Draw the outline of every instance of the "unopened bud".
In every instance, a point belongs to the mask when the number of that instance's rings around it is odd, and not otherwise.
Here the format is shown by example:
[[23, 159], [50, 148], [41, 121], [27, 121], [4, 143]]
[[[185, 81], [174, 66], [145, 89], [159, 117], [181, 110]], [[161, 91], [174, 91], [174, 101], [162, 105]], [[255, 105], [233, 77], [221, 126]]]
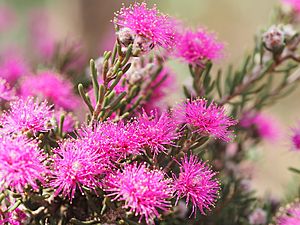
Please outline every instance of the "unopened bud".
[[127, 47], [128, 46], [133, 43], [135, 34], [134, 33], [131, 29], [127, 28], [124, 28], [120, 29], [117, 33], [118, 38], [123, 45]]
[[284, 46], [285, 35], [282, 29], [281, 29], [277, 26], [272, 25], [263, 35], [263, 41], [265, 45], [265, 46], [268, 50], [272, 51], [280, 49]]

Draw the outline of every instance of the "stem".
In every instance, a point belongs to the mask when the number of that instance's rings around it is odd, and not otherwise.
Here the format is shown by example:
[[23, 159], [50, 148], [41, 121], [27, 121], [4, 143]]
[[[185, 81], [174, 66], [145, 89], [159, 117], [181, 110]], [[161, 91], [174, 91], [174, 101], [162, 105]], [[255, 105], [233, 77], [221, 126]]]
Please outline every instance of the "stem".
[[[225, 96], [220, 100], [219, 105], [223, 105], [227, 103], [232, 99], [237, 96], [241, 94], [246, 90], [254, 83], [264, 75], [264, 74], [269, 73], [275, 70], [275, 68], [282, 64], [284, 62], [290, 59], [294, 60], [295, 61], [300, 61], [300, 58], [289, 52], [278, 59], [276, 62], [272, 62], [269, 66], [265, 67], [260, 67], [258, 70], [254, 71], [252, 70], [250, 74], [244, 77], [249, 79], [237, 86], [234, 90], [232, 94]], [[294, 79], [295, 81], [295, 78], [291, 79], [290, 79], [289, 83], [293, 82]], [[300, 74], [298, 74], [296, 79], [299, 79]]]

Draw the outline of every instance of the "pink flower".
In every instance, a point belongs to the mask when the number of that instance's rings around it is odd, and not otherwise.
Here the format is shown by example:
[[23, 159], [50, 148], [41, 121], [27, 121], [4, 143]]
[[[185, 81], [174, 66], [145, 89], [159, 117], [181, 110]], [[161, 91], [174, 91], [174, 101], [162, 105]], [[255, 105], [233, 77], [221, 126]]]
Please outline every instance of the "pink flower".
[[229, 128], [237, 123], [237, 122], [225, 114], [225, 109], [221, 106], [217, 106], [216, 104], [212, 103], [208, 105], [207, 100], [203, 99], [198, 99], [194, 100], [189, 100], [183, 104], [179, 105], [179, 107], [175, 109], [174, 113], [178, 120], [188, 124], [192, 126], [196, 131], [202, 135], [210, 135], [214, 137], [225, 141], [229, 141], [232, 139], [233, 133]]
[[64, 197], [68, 196], [71, 201], [74, 198], [76, 190], [79, 189], [82, 193], [82, 186], [95, 190], [96, 188], [101, 186], [100, 178], [103, 177], [105, 170], [104, 164], [105, 162], [98, 153], [91, 150], [81, 139], [75, 140], [72, 139], [60, 144], [60, 148], [54, 150], [55, 155], [52, 157], [53, 163], [51, 167], [50, 184], [49, 182], [50, 187], [56, 189], [54, 195], [57, 195], [61, 193]]
[[136, 128], [136, 133], [139, 139], [139, 142], [144, 149], [150, 149], [154, 156], [162, 152], [166, 152], [167, 150], [166, 145], [174, 145], [174, 141], [180, 137], [180, 133], [176, 132], [177, 125], [174, 120], [168, 113], [164, 112], [160, 115], [158, 115], [157, 111], [153, 111], [148, 115], [145, 111], [138, 117], [134, 123]]
[[196, 214], [195, 209], [198, 208], [201, 213], [205, 215], [205, 209], [210, 210], [211, 206], [213, 206], [218, 196], [218, 192], [220, 188], [220, 183], [213, 177], [217, 174], [211, 170], [209, 166], [206, 165], [206, 163], [200, 161], [197, 157], [192, 155], [189, 158], [185, 155], [180, 164], [180, 172], [178, 176], [173, 175], [174, 183], [173, 182], [175, 193], [177, 196], [177, 203], [179, 198], [186, 197], [186, 205], [190, 201], [192, 204], [192, 213]]
[[44, 159], [40, 152], [37, 142], [29, 140], [22, 136], [13, 137], [6, 135], [0, 135], [0, 180], [1, 192], [6, 188], [22, 193], [24, 189], [29, 185], [36, 190], [40, 187], [39, 186], [36, 181], [38, 180], [43, 183], [45, 174], [47, 173], [47, 169], [45, 167], [42, 163]]
[[172, 190], [170, 187], [170, 179], [165, 179], [163, 171], [157, 170], [151, 170], [144, 164], [139, 165], [135, 164], [131, 165], [127, 164], [123, 170], [124, 171], [119, 171], [109, 177], [108, 182], [109, 186], [107, 191], [110, 192], [109, 196], [115, 196], [113, 200], [124, 201], [125, 203], [123, 207], [133, 213], [137, 216], [141, 216], [140, 217], [139, 223], [144, 217], [148, 225], [149, 224], [154, 224], [153, 219], [159, 216], [158, 208], [163, 211], [167, 211], [171, 206], [170, 200], [169, 200], [172, 196]]
[[291, 139], [293, 146], [293, 150], [298, 150], [296, 151], [300, 150], [300, 128], [298, 127], [296, 127], [292, 129], [293, 134], [292, 135]]
[[51, 71], [44, 71], [39, 73], [35, 76], [29, 76], [25, 78], [22, 82], [21, 89], [21, 94], [26, 97], [29, 96], [35, 96], [43, 98], [41, 99], [46, 99], [58, 107], [63, 107], [64, 109], [71, 110], [75, 109], [78, 106], [79, 100], [73, 92], [73, 86], [71, 82], [63, 79], [60, 75], [55, 73]]
[[10, 86], [4, 79], [0, 78], [0, 100], [9, 101], [10, 101], [16, 98], [15, 94], [15, 90], [12, 88]]
[[300, 11], [300, 0], [282, 0], [282, 2], [292, 7], [292, 9], [296, 11], [298, 14]]
[[242, 118], [239, 124], [243, 127], [248, 128], [252, 126], [257, 130], [255, 130], [259, 136], [261, 138], [271, 142], [273, 141], [277, 141], [280, 137], [281, 133], [280, 132], [280, 126], [277, 120], [270, 115], [263, 114], [263, 113], [258, 112], [256, 113], [246, 113]]
[[25, 99], [19, 99], [13, 102], [11, 102], [10, 107], [11, 107], [9, 111], [3, 113], [0, 119], [0, 123], [1, 123], [3, 127], [0, 131], [5, 133], [24, 132], [30, 131], [34, 133], [39, 132], [45, 132], [52, 129], [52, 127], [50, 122], [52, 117], [52, 111], [48, 105], [46, 101], [39, 103], [35, 102], [33, 98], [31, 97]]
[[8, 52], [7, 54], [4, 54], [3, 58], [0, 63], [0, 76], [12, 84], [16, 82], [20, 77], [28, 74], [29, 70], [28, 66], [25, 61], [22, 57], [16, 54]]
[[127, 8], [123, 7], [120, 11], [116, 13], [115, 24], [123, 28], [120, 32], [129, 30], [128, 35], [127, 33], [123, 35], [128, 36], [129, 41], [133, 36], [134, 41], [149, 41], [149, 48], [152, 45], [156, 46], [158, 45], [164, 48], [169, 49], [175, 46], [175, 42], [176, 30], [175, 21], [169, 17], [159, 12], [156, 8], [156, 6], [150, 9], [147, 6], [145, 2], [141, 3], [136, 3], [136, 2]]
[[279, 215], [276, 220], [276, 224], [279, 225], [296, 225], [300, 224], [300, 203], [298, 202], [296, 202], [289, 205], [284, 209], [282, 211]]
[[126, 124], [121, 121], [117, 123], [114, 123], [110, 121], [97, 123], [94, 128], [90, 127], [87, 127], [79, 131], [80, 137], [85, 140], [86, 145], [91, 149], [99, 154], [107, 155], [107, 163], [111, 162], [116, 162], [120, 159], [124, 158], [132, 153], [134, 155], [141, 154], [142, 150], [141, 145], [139, 142], [139, 138], [136, 132], [136, 126], [130, 123]]
[[224, 48], [224, 44], [217, 41], [215, 34], [207, 32], [204, 28], [200, 28], [196, 31], [188, 30], [184, 31], [179, 40], [177, 45], [176, 54], [179, 58], [180, 57], [190, 64], [203, 65], [206, 61], [210, 60], [214, 60], [218, 59], [222, 57], [222, 52]]

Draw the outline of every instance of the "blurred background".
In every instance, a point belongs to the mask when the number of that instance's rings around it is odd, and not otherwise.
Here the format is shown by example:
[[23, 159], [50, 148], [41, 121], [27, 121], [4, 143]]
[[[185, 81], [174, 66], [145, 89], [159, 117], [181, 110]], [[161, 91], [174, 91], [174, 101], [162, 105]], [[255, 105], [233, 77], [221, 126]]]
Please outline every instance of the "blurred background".
[[[114, 42], [113, 26], [111, 22], [115, 11], [121, 8], [122, 3], [127, 4], [134, 1], [118, 0], [0, 0], [0, 51], [4, 51], [9, 48], [22, 49], [24, 55], [30, 57], [32, 50], [29, 39], [35, 31], [41, 36], [40, 40], [32, 40], [41, 42], [41, 48], [47, 51], [51, 51], [51, 40], [75, 40], [80, 42], [86, 51], [87, 56], [97, 58], [106, 50], [110, 50]], [[190, 26], [203, 26], [217, 33], [220, 40], [226, 43], [226, 57], [221, 61], [215, 64], [214, 68], [225, 67], [229, 63], [233, 63], [237, 68], [246, 51], [252, 50], [254, 34], [260, 30], [268, 27], [273, 8], [278, 4], [279, 0], [178, 0], [153, 1], [148, 4], [156, 4], [161, 11], [177, 17]], [[289, 166], [300, 167], [300, 153], [290, 151], [289, 138], [289, 131], [296, 121], [300, 121], [300, 105], [298, 104], [299, 90], [266, 111], [280, 121], [282, 130], [285, 135], [277, 143], [266, 143], [258, 149], [251, 150], [251, 156], [254, 162], [254, 187], [258, 188], [260, 195], [270, 191], [272, 195], [280, 197], [288, 195], [295, 189], [293, 183], [300, 179], [287, 170]], [[190, 77], [186, 67], [175, 61], [172, 66], [177, 74], [179, 85]], [[8, 19], [9, 23], [1, 26], [1, 20]]]

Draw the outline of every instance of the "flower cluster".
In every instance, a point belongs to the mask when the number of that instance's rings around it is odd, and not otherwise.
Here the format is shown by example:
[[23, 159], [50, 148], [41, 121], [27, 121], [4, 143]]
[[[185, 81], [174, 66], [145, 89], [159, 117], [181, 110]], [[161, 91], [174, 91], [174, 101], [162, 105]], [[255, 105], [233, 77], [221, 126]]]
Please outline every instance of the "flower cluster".
[[4, 133], [24, 132], [22, 133], [29, 132], [34, 132], [32, 133], [49, 131], [52, 127], [51, 121], [52, 115], [52, 111], [50, 107], [46, 101], [40, 103], [36, 102], [31, 96], [26, 99], [19, 99], [15, 101], [11, 102], [9, 111], [3, 113], [0, 118], [0, 122], [3, 127], [0, 131]]
[[191, 157], [185, 156], [180, 163], [180, 172], [177, 178], [174, 174], [174, 185], [175, 193], [177, 196], [177, 202], [179, 198], [186, 197], [186, 204], [190, 201], [192, 202], [192, 213], [196, 213], [195, 208], [198, 208], [202, 214], [205, 214], [205, 210], [213, 206], [218, 196], [218, 192], [220, 188], [217, 180], [215, 179], [216, 173], [211, 170], [208, 165], [201, 161], [195, 156], [191, 155]]
[[50, 177], [51, 180], [49, 184], [52, 188], [56, 189], [54, 195], [62, 194], [64, 196], [68, 196], [72, 202], [73, 197], [74, 198], [76, 189], [79, 188], [82, 192], [81, 185], [91, 189], [96, 189], [96, 187], [102, 187], [98, 178], [104, 173], [105, 169], [104, 162], [100, 155], [96, 152], [89, 148], [84, 142], [80, 140], [70, 140], [65, 142], [61, 144], [59, 148], [54, 150], [54, 154], [51, 158], [53, 162], [51, 166], [52, 168]]
[[[224, 45], [215, 34], [203, 28], [183, 28], [182, 22], [158, 11], [156, 6], [150, 7], [145, 3], [132, 3], [129, 7], [123, 6], [115, 15], [114, 22], [116, 33], [112, 41], [116, 45], [96, 60], [90, 59], [89, 70], [82, 67], [85, 55], [82, 51], [83, 45], [76, 42], [58, 43], [51, 30], [47, 11], [34, 11], [28, 27], [31, 51], [22, 56], [20, 49], [10, 52], [0, 51], [0, 224], [148, 224], [180, 224], [265, 225], [274, 222], [278, 225], [300, 224], [300, 202], [289, 205], [278, 217], [271, 217], [278, 209], [278, 203], [267, 199], [261, 199], [252, 192], [251, 180], [254, 157], [249, 157], [263, 140], [276, 141], [282, 131], [274, 119], [264, 113], [264, 107], [271, 104], [291, 91], [300, 79], [299, 71], [293, 72], [300, 62], [299, 53], [300, 37], [295, 28], [295, 12], [299, 11], [299, 1], [285, 0], [295, 10], [288, 15], [279, 10], [276, 19], [283, 19], [285, 25], [272, 25], [255, 40], [255, 46], [241, 66], [230, 66], [224, 78], [222, 69], [216, 75], [213, 63], [224, 56]], [[175, 76], [168, 64], [175, 56], [186, 63], [190, 71], [193, 85], [184, 86], [185, 99], [178, 99], [179, 104], [174, 104], [174, 99], [180, 96], [175, 87]], [[300, 127], [294, 126], [290, 140], [294, 150], [300, 150]], [[9, 16], [0, 6], [0, 32], [4, 29]], [[279, 82], [271, 82], [274, 72]], [[295, 172], [300, 173], [298, 168], [290, 168]], [[159, 51], [149, 52], [154, 48]], [[233, 118], [240, 118], [240, 123]]]
[[213, 103], [209, 104], [206, 99], [197, 99], [195, 100], [189, 100], [175, 108], [174, 113], [179, 121], [181, 121], [190, 125], [195, 129], [195, 131], [205, 136], [210, 135], [214, 137], [222, 140], [227, 141], [231, 140], [233, 133], [229, 128], [237, 123], [237, 122], [226, 115], [224, 107], [217, 105]]
[[146, 52], [151, 50], [151, 46], [160, 46], [167, 49], [174, 47], [177, 41], [176, 38], [177, 31], [176, 30], [175, 21], [171, 18], [161, 13], [157, 10], [155, 6], [151, 9], [147, 8], [146, 2], [140, 3], [135, 3], [127, 8], [123, 7], [120, 11], [116, 13], [115, 24], [121, 27], [121, 29], [118, 34], [119, 38], [121, 42], [127, 44], [133, 42], [142, 52]]
[[149, 148], [151, 152], [155, 155], [161, 152], [165, 152], [166, 150], [165, 145], [174, 145], [174, 141], [179, 138], [180, 134], [176, 130], [177, 125], [174, 120], [168, 113], [163, 113], [159, 116], [157, 112], [153, 111], [148, 116], [145, 112], [138, 117], [134, 125], [137, 129], [137, 134], [139, 142], [143, 148]]
[[187, 30], [180, 36], [176, 50], [176, 55], [186, 61], [187, 63], [199, 65], [203, 65], [207, 61], [212, 61], [218, 59], [222, 57], [222, 52], [224, 48], [224, 44], [217, 41], [215, 34], [207, 32], [205, 29], [199, 28], [197, 31]]
[[45, 179], [44, 178], [48, 171], [42, 162], [45, 158], [41, 153], [36, 142], [31, 140], [27, 140], [25, 137], [19, 136], [13, 137], [5, 135], [0, 135], [0, 176], [1, 192], [6, 188], [22, 193], [25, 188], [29, 186], [36, 190], [37, 190], [39, 186], [37, 181], [44, 183]]
[[114, 196], [114, 200], [122, 201], [126, 202], [125, 203], [124, 207], [127, 208], [136, 215], [140, 215], [140, 222], [143, 217], [148, 224], [153, 224], [154, 218], [159, 216], [158, 209], [165, 211], [171, 207], [171, 203], [169, 199], [172, 197], [172, 189], [170, 185], [170, 180], [166, 179], [162, 171], [156, 170], [151, 170], [144, 164], [139, 165], [135, 164], [133, 165], [128, 165], [122, 170], [124, 171], [119, 171], [115, 174], [110, 176], [108, 180], [108, 187], [107, 191], [112, 193], [108, 196]]

